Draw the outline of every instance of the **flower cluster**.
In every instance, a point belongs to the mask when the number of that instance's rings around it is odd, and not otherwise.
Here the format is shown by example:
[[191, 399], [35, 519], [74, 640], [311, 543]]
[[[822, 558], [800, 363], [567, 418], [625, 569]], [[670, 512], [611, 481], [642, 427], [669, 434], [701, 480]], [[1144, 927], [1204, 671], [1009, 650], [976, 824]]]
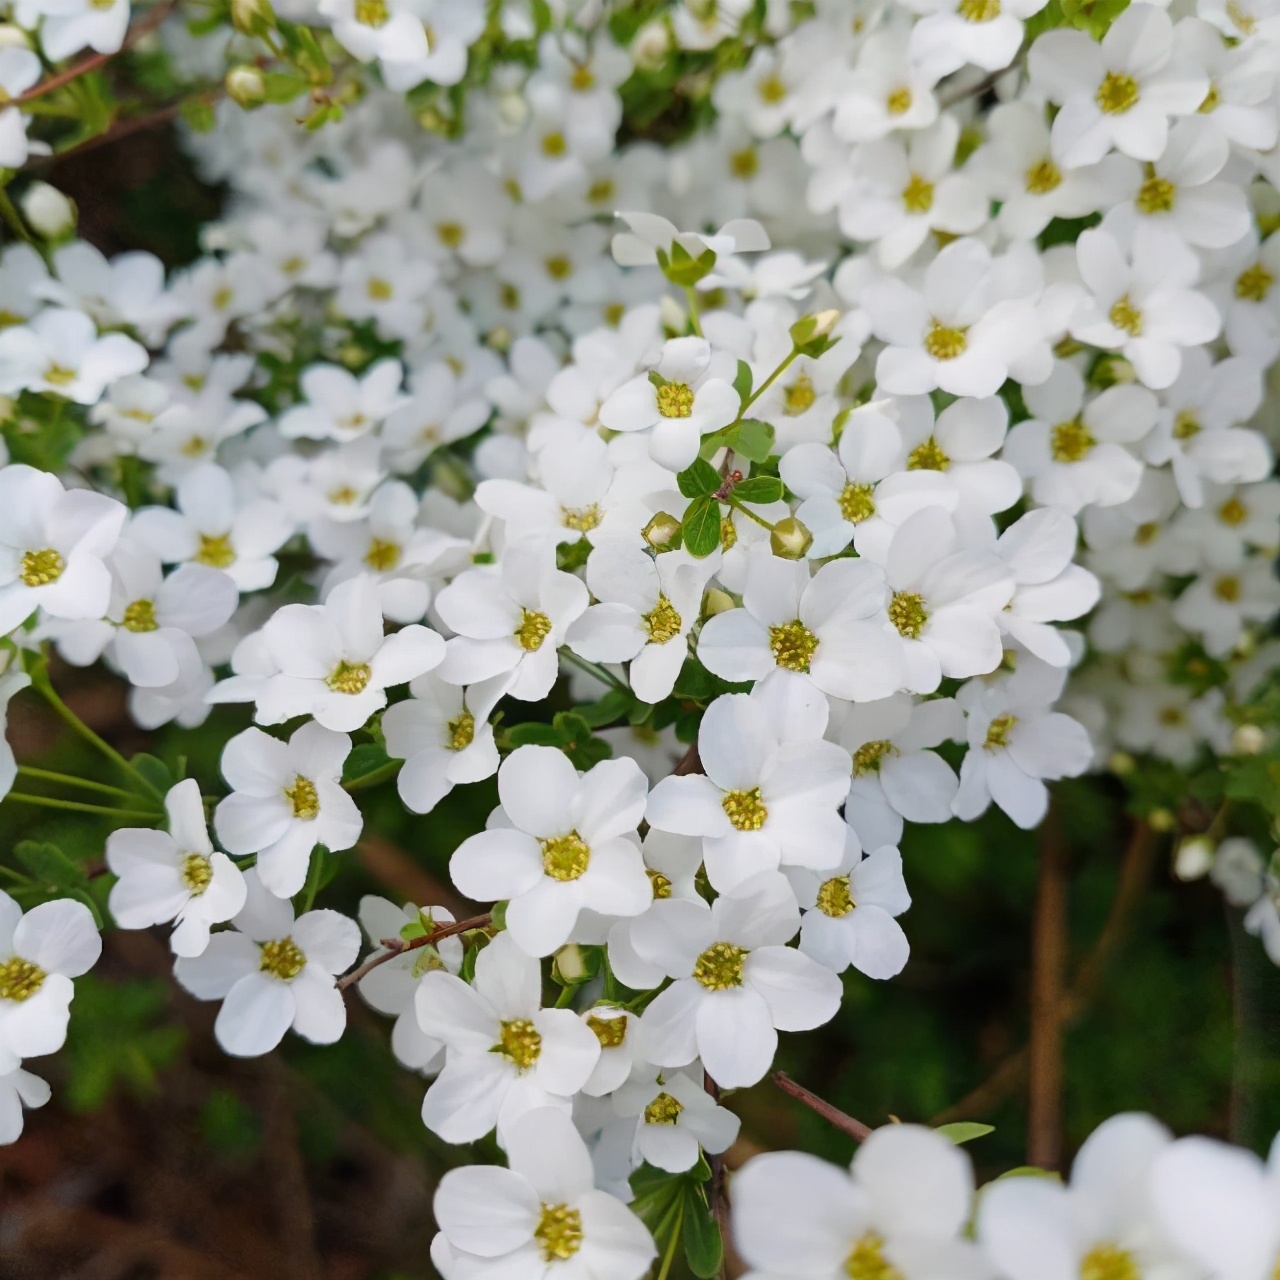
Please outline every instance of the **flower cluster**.
[[[1074, 26], [1057, 0], [828, 0], [793, 6], [683, 0], [643, 26], [597, 6], [321, 0], [278, 18], [263, 0], [234, 0], [232, 33], [159, 26], [171, 63], [194, 83], [231, 68], [210, 129], [188, 139], [204, 175], [234, 192], [197, 261], [169, 275], [145, 252], [108, 259], [58, 224], [0, 254], [0, 386], [12, 459], [0, 468], [0, 614], [6, 699], [31, 679], [50, 698], [47, 657], [118, 674], [139, 727], [194, 727], [232, 704], [255, 722], [222, 744], [220, 775], [156, 781], [120, 759], [157, 819], [121, 823], [106, 842], [110, 916], [124, 930], [170, 924], [177, 982], [219, 1007], [214, 1033], [227, 1054], [255, 1057], [295, 1034], [329, 1044], [345, 1031], [347, 986], [395, 1021], [391, 1049], [426, 1085], [423, 1123], [450, 1144], [496, 1136], [510, 1167], [456, 1170], [441, 1183], [435, 1264], [444, 1276], [577, 1274], [639, 1280], [656, 1246], [629, 1202], [645, 1167], [694, 1179], [739, 1133], [721, 1094], [765, 1078], [780, 1037], [829, 1023], [849, 982], [893, 979], [909, 960], [903, 827], [976, 819], [994, 805], [1023, 829], [1045, 819], [1051, 782], [1143, 757], [1181, 768], [1266, 749], [1258, 708], [1280, 665], [1280, 647], [1259, 643], [1280, 610], [1274, 567], [1280, 494], [1261, 403], [1280, 345], [1279, 28], [1260, 5], [1139, 3]], [[972, 1174], [946, 1138], [908, 1125], [873, 1134], [847, 1175], [802, 1156], [762, 1155], [736, 1178], [738, 1247], [760, 1277], [961, 1275], [1088, 1275], [1238, 1275], [1223, 1226], [1195, 1197], [1223, 1171], [1261, 1198], [1263, 1173], [1235, 1155], [1121, 1116], [1089, 1140], [1070, 1187], [1018, 1178], [986, 1192], [971, 1242]], [[428, 814], [454, 789], [496, 778], [499, 807], [451, 853], [453, 887], [489, 910], [460, 922], [438, 904], [370, 899], [358, 922], [315, 903], [332, 862], [364, 833], [359, 791], [392, 780], [407, 810]], [[5, 896], [0, 998], [0, 1138], [48, 1094], [18, 1063], [60, 1045], [74, 978], [96, 959], [98, 932], [84, 903], [41, 902], [22, 919]], [[23, 165], [39, 59], [122, 46], [129, 3], [19, 3], [0, 61], [0, 163]], [[1201, 859], [1280, 964], [1280, 884], [1253, 845], [1225, 842]], [[666, 91], [679, 64], [704, 109], [672, 145], [658, 146], [623, 109]]]

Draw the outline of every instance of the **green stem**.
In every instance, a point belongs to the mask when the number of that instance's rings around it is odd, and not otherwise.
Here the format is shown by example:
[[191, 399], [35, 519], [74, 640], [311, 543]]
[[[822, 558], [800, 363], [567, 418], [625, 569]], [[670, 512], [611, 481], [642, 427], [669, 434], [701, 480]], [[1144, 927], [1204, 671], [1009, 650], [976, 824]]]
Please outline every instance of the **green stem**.
[[319, 883], [323, 865], [324, 853], [323, 846], [315, 846], [312, 851], [307, 878], [303, 891], [303, 902], [299, 914], [304, 914], [312, 909], [319, 887]]
[[765, 529], [773, 531], [774, 525], [757, 514], [744, 504], [735, 500], [731, 494], [728, 500], [731, 506]]
[[68, 774], [31, 766], [19, 765], [18, 774], [66, 786], [133, 799], [137, 799], [137, 793], [126, 789], [84, 779]]
[[683, 1198], [680, 1198], [673, 1213], [674, 1221], [670, 1237], [657, 1280], [667, 1280], [671, 1270], [680, 1239], [684, 1208]]
[[390, 778], [395, 777], [401, 768], [404, 761], [398, 760], [391, 760], [368, 773], [342, 784], [344, 789], [350, 792], [364, 789], [378, 785]]
[[45, 668], [41, 665], [31, 672], [32, 686], [46, 699], [57, 714], [78, 734], [114, 763], [133, 780], [137, 781], [155, 799], [163, 801], [164, 795], [129, 763], [124, 757], [84, 723], [63, 701], [53, 688]]
[[562, 989], [555, 1003], [555, 1008], [559, 1009], [570, 1007], [575, 993], [575, 986], [565, 986]]
[[559, 651], [562, 658], [615, 689], [630, 694], [631, 690], [629, 685], [599, 664], [582, 658], [566, 646]]
[[23, 221], [17, 209], [4, 186], [0, 186], [0, 215], [14, 233], [22, 240], [28, 243], [34, 244], [35, 240]]
[[700, 321], [696, 289], [691, 285], [685, 285], [684, 289], [688, 303], [690, 324], [695, 335], [700, 337], [704, 336]]
[[154, 823], [160, 820], [163, 815], [156, 811], [130, 810], [102, 806], [79, 802], [26, 794], [11, 791], [4, 799], [5, 803], [11, 801], [42, 807], [82, 812], [125, 820]]
[[759, 387], [755, 389], [745, 402], [739, 415], [739, 420], [756, 400], [775, 382], [797, 357], [801, 353], [794, 347], [790, 353]]

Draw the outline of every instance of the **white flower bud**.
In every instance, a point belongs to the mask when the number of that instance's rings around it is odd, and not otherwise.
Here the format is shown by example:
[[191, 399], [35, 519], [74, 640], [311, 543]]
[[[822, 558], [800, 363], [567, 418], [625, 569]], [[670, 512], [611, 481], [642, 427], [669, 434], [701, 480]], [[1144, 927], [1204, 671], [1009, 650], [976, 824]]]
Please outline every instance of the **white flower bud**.
[[59, 240], [71, 236], [75, 231], [77, 220], [76, 206], [69, 198], [49, 184], [38, 181], [31, 184], [21, 198], [20, 202], [22, 211], [28, 223], [45, 240]]
[[670, 49], [670, 34], [665, 24], [659, 21], [651, 21], [641, 28], [632, 41], [631, 54], [636, 67], [642, 70], [654, 70], [662, 65]]
[[736, 607], [732, 597], [726, 592], [718, 588], [711, 588], [704, 594], [702, 610], [704, 616], [711, 617], [732, 609]]
[[1234, 754], [1243, 755], [1252, 755], [1260, 753], [1267, 746], [1267, 736], [1265, 731], [1261, 726], [1253, 724], [1242, 724], [1235, 729], [1232, 736], [1232, 750]]
[[235, 66], [228, 71], [225, 78], [225, 86], [229, 97], [243, 108], [251, 108], [261, 104], [265, 99], [266, 93], [264, 76], [258, 68], [251, 66]]
[[0, 23], [0, 48], [31, 48], [32, 46], [29, 34], [17, 26], [11, 23]]
[[1208, 873], [1213, 866], [1216, 849], [1214, 843], [1206, 837], [1202, 835], [1189, 837], [1180, 842], [1175, 852], [1173, 864], [1174, 873], [1180, 880], [1189, 881], [1199, 879]]
[[785, 559], [799, 560], [807, 553], [813, 541], [811, 533], [803, 523], [794, 517], [787, 517], [775, 523], [770, 538], [770, 545], [773, 554]]

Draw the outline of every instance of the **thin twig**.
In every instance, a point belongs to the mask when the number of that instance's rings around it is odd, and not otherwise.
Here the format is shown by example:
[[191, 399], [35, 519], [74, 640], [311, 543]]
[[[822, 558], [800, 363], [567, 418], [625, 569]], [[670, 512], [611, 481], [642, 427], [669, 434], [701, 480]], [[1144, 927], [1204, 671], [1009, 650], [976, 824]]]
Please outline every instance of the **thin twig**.
[[[722, 1258], [717, 1280], [725, 1280], [727, 1275], [728, 1251], [731, 1218], [724, 1155], [722, 1153], [709, 1156], [708, 1161], [711, 1173], [708, 1191], [709, 1208], [720, 1233], [722, 1244]], [[716, 1082], [704, 1071], [704, 1090], [712, 1100], [718, 1103], [720, 1099], [720, 1089]]]
[[178, 101], [147, 115], [123, 119], [104, 132], [66, 150], [29, 158], [27, 166], [56, 163], [63, 160], [112, 143], [139, 131], [168, 122], [177, 117], [188, 103], [201, 99], [210, 104], [222, 94], [220, 87], [202, 95], [198, 95]]
[[46, 79], [12, 100], [8, 105], [20, 107], [27, 102], [57, 90], [76, 79], [98, 69], [129, 48], [146, 35], [158, 27], [177, 5], [178, 0], [164, 0], [146, 13], [127, 33], [119, 50], [105, 53], [96, 53], [87, 57]]
[[397, 938], [383, 938], [380, 943], [384, 950], [372, 956], [362, 965], [336, 982], [338, 990], [344, 990], [358, 982], [372, 970], [406, 952], [436, 943], [442, 939], [476, 929], [488, 927], [492, 922], [490, 912], [478, 916], [439, 927], [428, 933], [408, 941]]
[[865, 1141], [873, 1131], [871, 1127], [845, 1113], [794, 1081], [784, 1072], [776, 1072], [771, 1079], [775, 1086], [808, 1107], [833, 1125], [859, 1142]]
[[1032, 928], [1030, 1036], [1028, 1058], [1028, 1164], [1047, 1169], [1057, 1169], [1062, 1156], [1063, 1030], [1064, 981], [1067, 952], [1068, 867], [1069, 853], [1062, 831], [1060, 811], [1052, 806], [1041, 829], [1037, 891]]
[[673, 776], [681, 776], [699, 774], [705, 774], [705, 770], [700, 759], [697, 743], [691, 744], [685, 754], [676, 765], [673, 771]]

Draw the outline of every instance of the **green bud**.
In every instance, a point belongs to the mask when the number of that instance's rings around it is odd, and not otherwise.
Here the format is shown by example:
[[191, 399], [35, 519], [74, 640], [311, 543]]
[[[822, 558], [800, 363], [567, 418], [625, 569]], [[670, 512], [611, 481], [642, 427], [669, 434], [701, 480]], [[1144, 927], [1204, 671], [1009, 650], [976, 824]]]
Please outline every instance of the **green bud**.
[[230, 0], [230, 14], [233, 27], [242, 34], [259, 37], [275, 30], [277, 26], [276, 15], [269, 0]]
[[736, 607], [733, 598], [726, 592], [718, 588], [711, 588], [705, 592], [702, 605], [702, 612], [705, 617], [710, 617], [727, 611]]
[[803, 348], [815, 339], [829, 337], [840, 317], [839, 311], [832, 309], [804, 316], [793, 324], [789, 331], [794, 345], [798, 348]]
[[1235, 755], [1255, 755], [1261, 753], [1267, 745], [1267, 736], [1265, 731], [1261, 726], [1254, 724], [1242, 724], [1235, 729], [1232, 736], [1232, 750]]
[[787, 517], [777, 522], [773, 527], [770, 538], [770, 545], [773, 554], [783, 559], [798, 560], [805, 556], [812, 544], [812, 535], [805, 525], [794, 517]]
[[229, 68], [224, 81], [228, 96], [242, 108], [250, 109], [264, 103], [266, 96], [266, 85], [264, 75], [258, 68], [246, 65]]
[[554, 979], [562, 986], [571, 986], [579, 984], [591, 976], [581, 947], [576, 944], [571, 943], [562, 947], [554, 954], [552, 971]]
[[682, 524], [673, 516], [665, 512], [658, 512], [643, 528], [642, 537], [651, 548], [659, 552], [673, 549], [677, 546]]

